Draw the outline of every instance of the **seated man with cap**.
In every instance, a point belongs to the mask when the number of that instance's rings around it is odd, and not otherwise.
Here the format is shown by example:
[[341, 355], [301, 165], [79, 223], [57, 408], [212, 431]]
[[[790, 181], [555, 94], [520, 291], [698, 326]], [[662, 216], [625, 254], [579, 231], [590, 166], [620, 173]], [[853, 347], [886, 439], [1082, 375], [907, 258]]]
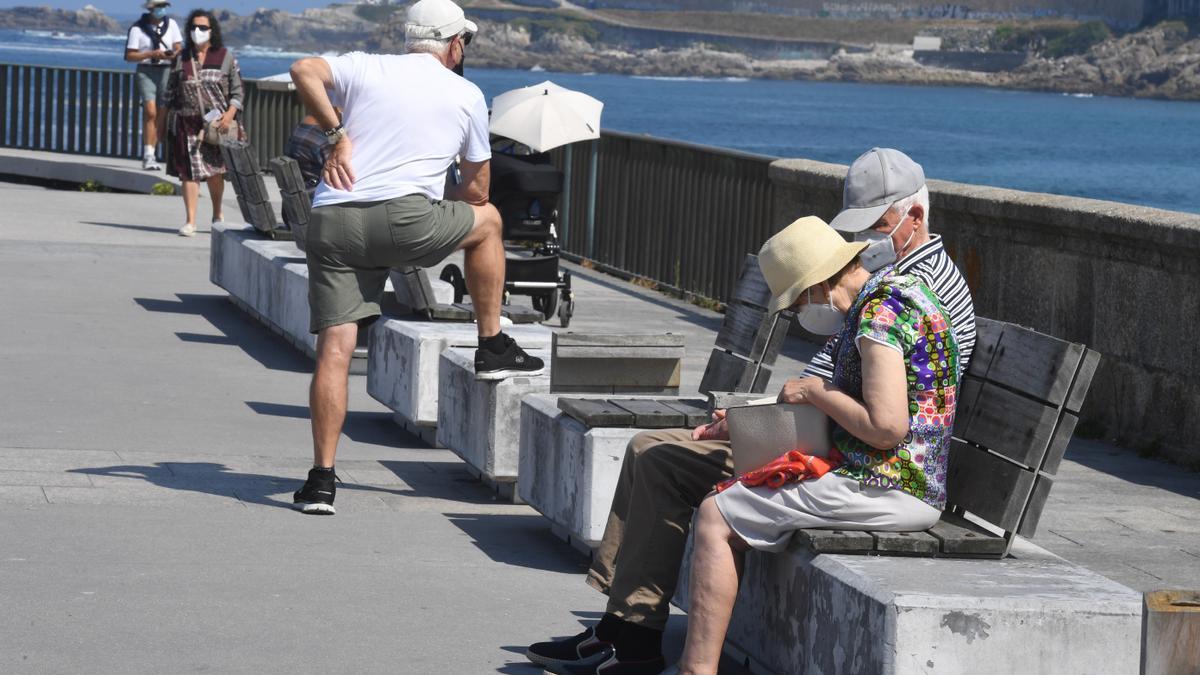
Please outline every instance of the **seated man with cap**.
[[[628, 444], [605, 532], [585, 581], [608, 596], [607, 610], [599, 622], [573, 637], [530, 645], [526, 655], [535, 663], [576, 673], [657, 673], [663, 668], [662, 639], [694, 511], [716, 483], [732, 477], [733, 463], [722, 411], [717, 411], [715, 423], [694, 429], [644, 431]], [[946, 310], [958, 345], [960, 366], [965, 370], [975, 339], [974, 311], [970, 292], [962, 276], [944, 250], [940, 237], [929, 234], [929, 197], [922, 168], [899, 150], [873, 148], [854, 161], [846, 175], [842, 210], [832, 223], [834, 228], [866, 245], [860, 257], [863, 268], [872, 273], [894, 264], [895, 273], [914, 276], [930, 288]], [[840, 323], [832, 321], [811, 316], [803, 326], [811, 333], [831, 336], [801, 375], [833, 380], [833, 357], [841, 342]], [[800, 402], [798, 391], [802, 378], [787, 381], [779, 395], [784, 402]]]
[[[304, 486], [293, 495], [296, 507], [306, 513], [334, 514], [334, 457], [346, 414], [349, 365], [356, 345], [358, 323], [379, 317], [381, 296], [391, 267], [432, 266], [460, 248], [465, 252], [466, 281], [477, 317], [479, 341], [474, 364], [476, 379], [497, 380], [516, 374], [535, 374], [544, 368], [541, 360], [528, 354], [500, 329], [500, 306], [504, 284], [505, 262], [500, 213], [489, 201], [490, 157], [487, 103], [479, 88], [454, 72], [478, 27], [450, 0], [419, 0], [407, 10], [405, 55], [352, 54], [301, 59], [290, 70], [299, 96], [332, 145], [315, 192], [306, 248], [309, 277], [310, 331], [317, 334], [317, 361], [309, 394], [315, 459]], [[461, 157], [461, 183], [447, 190], [446, 175], [457, 157]], [[341, 123], [330, 97], [330, 91], [342, 108]]]

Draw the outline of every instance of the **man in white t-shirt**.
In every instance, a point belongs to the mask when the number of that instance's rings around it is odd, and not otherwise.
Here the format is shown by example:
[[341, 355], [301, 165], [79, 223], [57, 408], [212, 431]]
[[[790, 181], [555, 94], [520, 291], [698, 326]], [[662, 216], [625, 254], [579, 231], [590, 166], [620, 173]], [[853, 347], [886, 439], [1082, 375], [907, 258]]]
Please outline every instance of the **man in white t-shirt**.
[[[335, 451], [346, 413], [348, 372], [360, 320], [376, 318], [389, 267], [435, 265], [456, 249], [465, 250], [466, 280], [477, 317], [479, 345], [475, 355], [476, 379], [497, 380], [515, 374], [536, 374], [544, 368], [541, 360], [525, 353], [499, 326], [505, 267], [500, 214], [488, 201], [491, 157], [486, 100], [478, 87], [453, 72], [477, 28], [451, 0], [420, 0], [407, 10], [406, 55], [349, 54], [333, 58], [318, 57], [299, 60], [290, 69], [298, 94], [332, 145], [314, 199], [306, 243], [309, 278], [310, 330], [317, 335], [317, 362], [309, 394], [314, 443], [314, 465], [304, 486], [293, 495], [296, 506], [306, 513], [333, 514]], [[446, 189], [447, 172], [458, 156], [462, 182]], [[340, 125], [330, 98], [331, 92], [343, 109]]]
[[135, 78], [144, 110], [143, 123], [143, 135], [144, 145], [143, 166], [144, 170], [157, 170], [161, 168], [155, 158], [157, 105], [166, 88], [172, 57], [180, 51], [183, 41], [182, 34], [176, 22], [166, 15], [170, 4], [167, 0], [146, 0], [143, 6], [146, 11], [129, 30], [125, 51], [125, 61], [137, 63]]

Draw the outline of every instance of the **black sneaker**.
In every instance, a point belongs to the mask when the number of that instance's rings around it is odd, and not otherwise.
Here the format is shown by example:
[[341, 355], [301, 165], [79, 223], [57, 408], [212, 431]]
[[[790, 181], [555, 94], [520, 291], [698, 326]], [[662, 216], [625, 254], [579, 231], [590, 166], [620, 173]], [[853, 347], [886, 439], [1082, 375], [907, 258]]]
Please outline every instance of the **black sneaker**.
[[312, 468], [303, 487], [294, 493], [294, 507], [306, 514], [331, 515], [336, 514], [333, 504], [336, 490], [335, 486], [336, 474], [332, 471], [322, 471]]
[[570, 664], [578, 664], [605, 660], [611, 650], [611, 643], [599, 640], [596, 636], [594, 627], [590, 627], [574, 637], [532, 644], [526, 649], [526, 656], [531, 662], [542, 666], [552, 672], [563, 672], [558, 669]]
[[474, 363], [476, 376], [476, 380], [492, 381], [519, 375], [536, 375], [543, 371], [543, 361], [539, 358], [528, 355], [511, 337], [505, 334], [501, 334], [506, 348], [500, 353], [496, 353], [490, 349], [481, 347], [476, 350]]
[[608, 647], [602, 651], [603, 658], [597, 657], [571, 664], [566, 664], [554, 672], [564, 675], [659, 675], [666, 670], [665, 660], [661, 655], [651, 659], [641, 660], [622, 660], [618, 658], [615, 649]]

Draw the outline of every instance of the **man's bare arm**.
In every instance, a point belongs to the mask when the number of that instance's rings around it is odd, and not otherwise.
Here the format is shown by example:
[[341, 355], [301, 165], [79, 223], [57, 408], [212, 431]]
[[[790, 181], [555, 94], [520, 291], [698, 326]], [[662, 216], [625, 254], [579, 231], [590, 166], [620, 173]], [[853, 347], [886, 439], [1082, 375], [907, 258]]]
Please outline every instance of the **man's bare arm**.
[[453, 200], [462, 201], [477, 206], [482, 206], [488, 203], [490, 186], [490, 159], [482, 162], [473, 162], [462, 160], [459, 166], [462, 181], [448, 197]]
[[319, 57], [308, 57], [294, 62], [290, 70], [291, 76], [299, 97], [306, 108], [324, 130], [334, 129], [340, 122], [328, 95], [328, 90], [333, 87], [332, 71], [327, 61]]

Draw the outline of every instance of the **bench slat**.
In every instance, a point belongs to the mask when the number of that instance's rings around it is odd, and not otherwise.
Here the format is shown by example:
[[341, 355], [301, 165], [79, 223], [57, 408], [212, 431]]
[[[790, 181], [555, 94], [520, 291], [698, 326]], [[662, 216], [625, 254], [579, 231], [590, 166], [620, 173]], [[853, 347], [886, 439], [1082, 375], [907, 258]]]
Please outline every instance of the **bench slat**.
[[985, 379], [1002, 337], [1005, 324], [1001, 322], [981, 317], [976, 317], [976, 330], [977, 334], [975, 346], [968, 367], [967, 374], [976, 376], [981, 379]]
[[1008, 323], [1005, 327], [1000, 344], [990, 365], [986, 379], [1003, 385], [1053, 406], [1060, 406], [1065, 402], [1085, 350], [1082, 345], [1071, 343]]
[[275, 178], [278, 186], [283, 193], [305, 193], [305, 188], [303, 176], [298, 163], [295, 159], [285, 156], [279, 156], [270, 160], [271, 171]]
[[686, 346], [686, 340], [684, 335], [668, 333], [648, 334], [587, 334], [572, 332], [554, 334], [554, 343], [558, 348], [575, 347], [634, 347], [638, 348], [647, 347], [665, 347], [680, 348]]
[[879, 553], [904, 554], [931, 556], [937, 553], [939, 549], [939, 540], [925, 532], [883, 532], [871, 531], [871, 535], [875, 541], [875, 551]]
[[720, 349], [714, 349], [710, 357], [699, 388], [700, 392], [717, 391], [748, 391], [752, 388], [755, 367], [755, 363]]
[[473, 319], [473, 312], [450, 304], [439, 303], [428, 308], [430, 318], [441, 321], [468, 322]]
[[1049, 493], [1053, 485], [1054, 479], [1050, 476], [1039, 474], [1036, 479], [1027, 509], [1017, 530], [1018, 535], [1031, 539], [1035, 534]]
[[690, 427], [694, 427], [708, 423], [711, 419], [706, 401], [699, 399], [667, 399], [662, 401], [665, 405], [682, 413], [685, 417], [685, 426]]
[[940, 541], [940, 555], [951, 557], [966, 556], [994, 557], [999, 558], [1004, 556], [1007, 544], [1003, 537], [990, 532], [980, 526], [961, 517], [948, 512], [927, 532]]
[[797, 546], [805, 547], [816, 553], [868, 553], [874, 550], [875, 540], [869, 532], [816, 529], [800, 529], [795, 535]]
[[1098, 352], [1090, 349], [1086, 349], [1064, 408], [1073, 413], [1079, 413], [1085, 400], [1092, 380], [1101, 358]]
[[633, 415], [633, 426], [640, 428], [681, 428], [687, 425], [687, 415], [657, 400], [651, 399], [608, 399], [608, 403], [628, 411]]
[[756, 254], [747, 254], [743, 266], [730, 301], [735, 301], [766, 308], [772, 294], [761, 271]]
[[580, 399], [560, 397], [557, 402], [557, 407], [566, 414], [582, 423], [589, 428], [604, 427], [634, 427], [635, 415], [631, 412], [618, 406], [614, 405], [603, 399]]
[[723, 323], [715, 341], [716, 346], [752, 360], [757, 360], [766, 345], [767, 332], [764, 328], [764, 322], [769, 329], [769, 322], [765, 321], [768, 317], [765, 309], [735, 302], [727, 305]]
[[437, 304], [432, 285], [424, 269], [417, 267], [404, 267], [393, 270], [389, 275], [397, 295], [405, 299], [405, 303], [415, 312], [420, 313], [426, 312]]
[[983, 383], [969, 377], [964, 380], [964, 392], [969, 396], [979, 391], [966, 417], [956, 419], [954, 436], [984, 447], [1035, 470], [1041, 466], [1059, 419], [1058, 409], [990, 383]]
[[1058, 471], [1078, 421], [1078, 417], [1073, 413], [1064, 412], [1061, 417], [1051, 440], [1040, 469], [1044, 474], [1055, 475]]
[[1026, 498], [1032, 489], [1034, 474], [1007, 460], [959, 441], [953, 441], [949, 462], [947, 485], [950, 504], [958, 506], [1007, 531], [1014, 531], [1019, 524]]

